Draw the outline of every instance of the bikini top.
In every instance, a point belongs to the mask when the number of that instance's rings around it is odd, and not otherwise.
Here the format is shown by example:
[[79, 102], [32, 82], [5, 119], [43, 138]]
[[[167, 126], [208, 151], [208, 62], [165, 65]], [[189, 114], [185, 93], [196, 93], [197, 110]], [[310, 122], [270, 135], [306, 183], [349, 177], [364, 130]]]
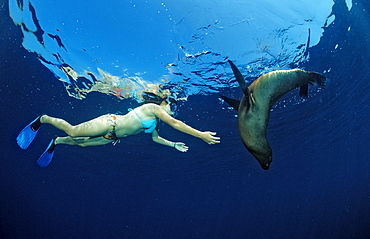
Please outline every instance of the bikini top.
[[157, 125], [157, 119], [151, 119], [149, 120], [141, 121], [141, 123], [143, 127], [145, 133], [152, 133], [155, 129]]
[[156, 119], [151, 119], [142, 121], [136, 112], [133, 110], [136, 116], [137, 116], [141, 123], [145, 133], [152, 133], [156, 127], [158, 123], [158, 120]]

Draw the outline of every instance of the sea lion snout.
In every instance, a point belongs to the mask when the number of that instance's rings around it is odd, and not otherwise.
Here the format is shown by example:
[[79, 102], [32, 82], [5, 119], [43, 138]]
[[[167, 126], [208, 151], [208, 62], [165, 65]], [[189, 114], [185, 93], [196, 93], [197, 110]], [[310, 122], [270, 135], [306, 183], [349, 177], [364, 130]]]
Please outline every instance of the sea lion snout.
[[264, 170], [268, 170], [272, 161], [272, 151], [270, 146], [268, 145], [267, 145], [262, 148], [256, 148], [248, 147], [245, 145], [248, 150], [257, 160], [260, 164], [260, 165]]
[[267, 155], [265, 156], [261, 156], [263, 157], [259, 156], [259, 157], [255, 156], [258, 161], [263, 169], [266, 170], [268, 170], [272, 161], [272, 157], [271, 155]]
[[264, 170], [268, 170], [270, 165], [270, 163], [265, 163], [267, 164], [261, 164], [261, 166]]

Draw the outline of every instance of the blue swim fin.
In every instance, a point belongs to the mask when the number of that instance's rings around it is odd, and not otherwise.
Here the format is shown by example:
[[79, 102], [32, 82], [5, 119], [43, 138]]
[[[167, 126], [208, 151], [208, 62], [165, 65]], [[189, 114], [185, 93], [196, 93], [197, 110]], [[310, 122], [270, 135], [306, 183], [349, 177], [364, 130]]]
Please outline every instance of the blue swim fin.
[[37, 164], [41, 167], [46, 167], [50, 163], [52, 159], [54, 154], [54, 150], [56, 145], [55, 146], [55, 141], [57, 137], [56, 137], [52, 139], [52, 140], [45, 151], [40, 157], [37, 161]]
[[17, 144], [23, 149], [27, 149], [34, 139], [41, 125], [40, 119], [41, 115], [40, 115], [23, 129], [19, 134], [16, 139], [17, 140]]

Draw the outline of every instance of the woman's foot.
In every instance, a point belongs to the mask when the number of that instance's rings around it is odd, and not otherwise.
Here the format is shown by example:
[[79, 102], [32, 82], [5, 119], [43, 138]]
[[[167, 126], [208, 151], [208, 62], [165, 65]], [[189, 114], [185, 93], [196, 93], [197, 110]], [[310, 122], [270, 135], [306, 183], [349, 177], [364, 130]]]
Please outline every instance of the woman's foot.
[[57, 144], [56, 143], [57, 138], [58, 140], [58, 136], [54, 136], [54, 137], [51, 143], [50, 144], [50, 145], [47, 150], [48, 153], [52, 153], [54, 150]]
[[33, 130], [34, 132], [37, 131], [42, 124], [41, 119], [44, 115], [40, 115], [31, 125], [32, 132]]

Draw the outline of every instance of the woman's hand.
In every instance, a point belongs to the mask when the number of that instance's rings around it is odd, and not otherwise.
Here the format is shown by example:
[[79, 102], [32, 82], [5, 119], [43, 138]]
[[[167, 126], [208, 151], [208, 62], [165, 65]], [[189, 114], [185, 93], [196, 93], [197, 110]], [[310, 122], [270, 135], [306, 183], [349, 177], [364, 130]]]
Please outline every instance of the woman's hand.
[[202, 136], [201, 137], [205, 142], [209, 144], [213, 144], [220, 143], [220, 137], [216, 137], [213, 135], [216, 135], [216, 132], [204, 131], [206, 132], [202, 132]]
[[188, 145], [187, 147], [184, 143], [180, 142], [176, 142], [174, 145], [175, 149], [176, 149], [181, 152], [187, 152], [188, 150]]

